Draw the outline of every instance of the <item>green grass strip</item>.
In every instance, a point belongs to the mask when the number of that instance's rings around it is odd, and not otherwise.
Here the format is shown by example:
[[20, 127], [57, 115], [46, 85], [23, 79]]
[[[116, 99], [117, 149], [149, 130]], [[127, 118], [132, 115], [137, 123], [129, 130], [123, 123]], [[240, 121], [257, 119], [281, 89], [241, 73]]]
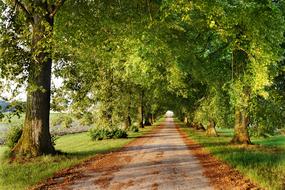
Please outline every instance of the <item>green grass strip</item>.
[[242, 146], [238, 146], [228, 145], [231, 139], [233, 134], [233, 129], [218, 129], [219, 137], [207, 137], [204, 132], [199, 132], [181, 125], [181, 128], [194, 140], [198, 142], [215, 156], [240, 171], [244, 175], [250, 179], [257, 184], [266, 189], [273, 190], [281, 190], [285, 189], [285, 136], [276, 136], [268, 138], [252, 138], [252, 142], [256, 145], [247, 147]]
[[53, 176], [57, 171], [73, 166], [99, 153], [103, 153], [113, 151], [122, 147], [137, 137], [141, 136], [146, 133], [152, 130], [156, 126], [146, 127], [142, 129], [138, 133], [130, 132], [128, 139], [114, 139], [98, 141], [92, 141], [88, 132], [63, 136], [56, 140], [56, 149], [69, 154], [66, 155], [52, 156], [49, 155], [40, 157], [28, 163], [8, 163], [8, 161], [3, 158], [7, 148], [3, 146], [0, 146], [0, 157], [2, 157], [1, 161], [0, 170], [0, 189], [11, 190], [25, 189], [36, 184], [41, 181]]

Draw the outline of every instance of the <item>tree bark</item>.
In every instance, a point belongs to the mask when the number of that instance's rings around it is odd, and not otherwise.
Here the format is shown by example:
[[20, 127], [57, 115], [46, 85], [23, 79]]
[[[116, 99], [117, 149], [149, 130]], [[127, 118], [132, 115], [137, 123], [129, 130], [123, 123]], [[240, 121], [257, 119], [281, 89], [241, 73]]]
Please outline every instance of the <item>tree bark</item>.
[[207, 127], [206, 134], [208, 136], [214, 136], [214, 137], [218, 136], [217, 132], [215, 127], [216, 125], [215, 121], [212, 119], [210, 119]]
[[150, 113], [149, 113], [147, 114], [146, 115], [146, 120], [144, 125], [147, 126], [151, 126], [152, 124], [152, 117]]
[[143, 101], [144, 93], [142, 89], [139, 100], [138, 113], [138, 120], [139, 126], [140, 128], [144, 128], [144, 108], [143, 103], [144, 103]]
[[155, 123], [155, 119], [154, 114], [151, 114], [152, 122], [152, 124]]
[[203, 131], [207, 131], [206, 130], [202, 123], [199, 123], [197, 131], [198, 130]]
[[187, 116], [184, 116], [184, 123], [186, 127], [191, 127], [191, 125]]
[[142, 107], [140, 104], [138, 107], [138, 123], [139, 127], [138, 125], [139, 128], [144, 128], [143, 119], [143, 112], [142, 114], [143, 110], [142, 112]]
[[186, 126], [189, 122], [187, 116], [184, 116], [184, 123]]
[[152, 115], [151, 113], [148, 118], [150, 125], [152, 125], [153, 124]]
[[46, 40], [51, 37], [53, 26], [53, 18], [48, 18], [39, 14], [33, 14], [32, 33], [32, 41], [33, 61], [30, 66], [29, 71], [27, 101], [27, 107], [23, 131], [21, 138], [12, 151], [15, 156], [20, 155], [33, 157], [45, 154], [51, 154], [56, 152], [52, 144], [49, 128], [50, 97], [51, 92], [50, 88], [51, 82], [51, 69], [52, 63], [51, 48], [51, 44], [46, 44]]
[[239, 110], [237, 110], [235, 114], [235, 120], [234, 135], [233, 140], [232, 138], [231, 143], [236, 144], [244, 144], [249, 145], [247, 144], [252, 144], [250, 140], [249, 134], [248, 131], [248, 126], [250, 122], [249, 116], [246, 113]]
[[125, 126], [124, 127], [126, 130], [130, 128], [131, 124], [131, 119], [129, 115], [125, 118]]
[[125, 118], [125, 129], [129, 129], [130, 125], [131, 127], [132, 122], [131, 121], [130, 112], [131, 108], [130, 103], [129, 103], [127, 111], [127, 114]]

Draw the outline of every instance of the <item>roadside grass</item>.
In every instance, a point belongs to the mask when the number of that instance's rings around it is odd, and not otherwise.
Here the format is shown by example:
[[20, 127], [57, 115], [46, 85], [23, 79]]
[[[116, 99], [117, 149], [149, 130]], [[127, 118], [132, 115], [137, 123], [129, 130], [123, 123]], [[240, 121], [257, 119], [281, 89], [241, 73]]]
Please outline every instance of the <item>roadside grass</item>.
[[[7, 149], [8, 148], [4, 146], [0, 146], [0, 156], [3, 157]], [[2, 157], [2, 159], [3, 159], [3, 158]]]
[[99, 153], [104, 153], [116, 150], [138, 137], [154, 129], [157, 125], [146, 127], [136, 133], [132, 132], [129, 132], [129, 137], [125, 139], [114, 139], [98, 141], [92, 141], [90, 136], [88, 132], [83, 133], [66, 135], [58, 138], [56, 141], [56, 149], [68, 154], [64, 155], [51, 156], [49, 155], [40, 157], [26, 163], [17, 162], [9, 163], [9, 161], [5, 159], [5, 151], [8, 149], [3, 146], [0, 146], [0, 189], [10, 190], [26, 189], [48, 178], [53, 176], [56, 172], [61, 170], [75, 165]]
[[219, 137], [207, 137], [204, 132], [199, 132], [189, 128], [187, 128], [183, 125], [180, 125], [183, 131], [184, 131], [194, 140], [200, 143], [204, 147], [211, 153], [215, 156], [238, 170], [244, 175], [250, 179], [255, 183], [266, 189], [273, 190], [281, 190], [285, 189], [285, 136], [275, 136], [268, 138], [251, 138], [254, 145], [250, 146], [233, 145], [228, 145], [231, 139], [233, 134], [233, 129], [217, 129]]

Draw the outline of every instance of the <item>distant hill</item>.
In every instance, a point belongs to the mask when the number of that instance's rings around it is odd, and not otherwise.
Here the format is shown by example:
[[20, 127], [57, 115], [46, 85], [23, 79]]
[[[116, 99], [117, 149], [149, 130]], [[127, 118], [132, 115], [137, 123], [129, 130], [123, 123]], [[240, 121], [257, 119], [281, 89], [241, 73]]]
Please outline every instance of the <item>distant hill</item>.
[[6, 109], [9, 105], [9, 103], [5, 101], [1, 100], [0, 101], [0, 111], [2, 111], [6, 110]]

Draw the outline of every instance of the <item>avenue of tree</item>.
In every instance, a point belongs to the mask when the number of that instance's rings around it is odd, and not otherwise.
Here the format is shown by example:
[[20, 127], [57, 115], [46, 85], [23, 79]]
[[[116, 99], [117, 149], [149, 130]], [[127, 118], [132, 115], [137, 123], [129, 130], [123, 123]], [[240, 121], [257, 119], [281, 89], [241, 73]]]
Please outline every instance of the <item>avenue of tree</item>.
[[[49, 114], [51, 109], [57, 111], [68, 110], [80, 118], [88, 118], [96, 127], [113, 128], [123, 126], [127, 128], [135, 124], [141, 127], [154, 122], [155, 118], [169, 110], [173, 110], [177, 117], [184, 120], [187, 125], [194, 127], [207, 127], [207, 135], [216, 135], [215, 127], [234, 128], [235, 133], [231, 143], [251, 144], [249, 130], [256, 135], [261, 135], [273, 133], [284, 126], [285, 112], [285, 64], [284, 59], [285, 37], [285, 0], [124, 0], [0, 0], [0, 70], [1, 90], [14, 88], [15, 95], [23, 86], [27, 93], [26, 113], [22, 136], [12, 151], [14, 155], [33, 156], [55, 153], [49, 130]], [[60, 88], [53, 88], [52, 77], [62, 78], [64, 82]]]

